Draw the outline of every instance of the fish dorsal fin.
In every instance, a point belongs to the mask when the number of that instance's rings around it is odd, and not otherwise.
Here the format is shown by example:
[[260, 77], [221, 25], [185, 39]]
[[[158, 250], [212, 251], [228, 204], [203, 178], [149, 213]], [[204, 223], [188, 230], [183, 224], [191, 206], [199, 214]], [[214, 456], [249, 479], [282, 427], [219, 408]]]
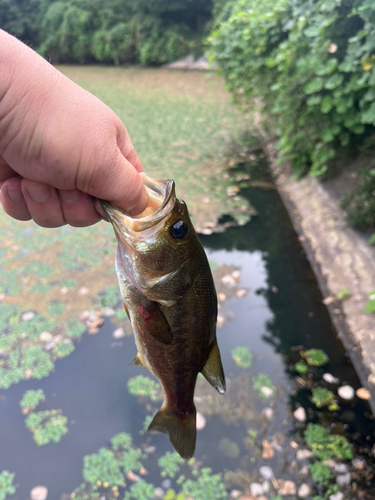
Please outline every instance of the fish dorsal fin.
[[136, 366], [141, 367], [147, 369], [147, 368], [142, 361], [138, 352], [135, 358], [134, 358], [130, 364], [132, 366]]
[[201, 371], [203, 375], [212, 386], [221, 394], [225, 394], [226, 388], [225, 378], [221, 360], [219, 349], [216, 338], [213, 343], [207, 360], [204, 366]]

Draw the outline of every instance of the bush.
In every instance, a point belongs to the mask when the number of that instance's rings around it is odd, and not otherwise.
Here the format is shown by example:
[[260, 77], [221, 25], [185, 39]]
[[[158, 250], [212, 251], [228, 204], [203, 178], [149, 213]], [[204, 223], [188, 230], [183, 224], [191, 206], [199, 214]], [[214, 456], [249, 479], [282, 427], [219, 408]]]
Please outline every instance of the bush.
[[259, 96], [266, 113], [273, 115], [279, 140], [281, 161], [290, 160], [297, 174], [323, 175], [330, 166], [330, 162], [341, 148], [354, 149], [375, 130], [375, 3], [371, 0], [274, 0], [262, 3], [255, 0], [236, 0], [231, 7], [223, 10], [221, 22], [210, 38], [212, 57], [217, 61], [236, 100], [246, 107], [253, 106]]

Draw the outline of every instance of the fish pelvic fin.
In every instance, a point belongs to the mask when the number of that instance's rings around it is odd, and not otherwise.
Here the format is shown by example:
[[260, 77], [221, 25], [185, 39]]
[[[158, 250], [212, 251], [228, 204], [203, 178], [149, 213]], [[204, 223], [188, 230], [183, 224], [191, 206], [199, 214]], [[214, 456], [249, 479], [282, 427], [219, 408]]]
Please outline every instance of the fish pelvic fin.
[[194, 406], [191, 411], [186, 414], [182, 414], [172, 410], [169, 410], [163, 406], [156, 414], [147, 431], [156, 432], [161, 432], [168, 435], [173, 446], [183, 459], [190, 459], [194, 454], [196, 438], [196, 410]]
[[212, 345], [209, 355], [205, 364], [201, 371], [201, 372], [208, 382], [221, 394], [225, 394], [226, 390], [226, 385], [225, 378], [218, 345], [216, 338]]
[[141, 358], [139, 353], [137, 353], [136, 357], [131, 361], [130, 365], [132, 366], [136, 366], [141, 367], [147, 369], [147, 368], [143, 362]]

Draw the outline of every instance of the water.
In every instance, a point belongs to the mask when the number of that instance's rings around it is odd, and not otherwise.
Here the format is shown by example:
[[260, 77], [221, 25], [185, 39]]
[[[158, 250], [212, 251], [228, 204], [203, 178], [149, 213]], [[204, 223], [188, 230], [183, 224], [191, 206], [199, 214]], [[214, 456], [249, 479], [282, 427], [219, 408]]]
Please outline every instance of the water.
[[[198, 409], [207, 417], [207, 426], [197, 434], [196, 458], [215, 472], [240, 470], [255, 479], [260, 465], [271, 465], [276, 477], [300, 482], [297, 468], [289, 467], [294, 459], [294, 452], [289, 444], [293, 439], [303, 446], [302, 435], [303, 426], [293, 419], [292, 413], [300, 404], [309, 411], [309, 421], [322, 422], [350, 433], [357, 448], [370, 448], [374, 442], [374, 425], [367, 403], [358, 399], [347, 403], [340, 401], [341, 411], [334, 414], [316, 409], [310, 400], [310, 389], [297, 384], [293, 365], [299, 359], [298, 346], [320, 348], [328, 354], [330, 361], [319, 373], [328, 372], [357, 389], [360, 384], [349, 358], [336, 336], [313, 274], [277, 192], [249, 189], [244, 191], [260, 214], [246, 226], [228, 229], [225, 233], [200, 237], [210, 259], [220, 267], [215, 271], [240, 269], [240, 281], [236, 289], [247, 289], [247, 294], [243, 298], [229, 297], [221, 306], [219, 313], [225, 321], [218, 331], [218, 339], [229, 388], [227, 396], [220, 400], [204, 380], [198, 380]], [[25, 500], [34, 486], [40, 484], [49, 487], [49, 499], [59, 499], [63, 493], [69, 493], [82, 482], [82, 461], [84, 456], [106, 446], [113, 435], [123, 431], [131, 433], [135, 445], [154, 445], [157, 450], [143, 463], [149, 472], [146, 480], [159, 487], [161, 481], [156, 459], [172, 448], [166, 436], [141, 434], [144, 418], [158, 408], [160, 402], [150, 403], [129, 394], [126, 383], [130, 377], [146, 373], [142, 369], [129, 366], [136, 353], [134, 340], [130, 337], [115, 341], [112, 337], [113, 326], [108, 318], [97, 335], [85, 335], [70, 356], [57, 362], [55, 372], [40, 381], [24, 381], [1, 393], [0, 408], [0, 468], [15, 472], [18, 486], [15, 498]], [[20, 411], [19, 402], [25, 390], [43, 388], [47, 399], [37, 410], [61, 408], [69, 420], [69, 432], [59, 443], [38, 447], [25, 427], [24, 418]], [[259, 398], [249, 377], [266, 373], [277, 388], [275, 397], [265, 401]], [[253, 366], [247, 370], [237, 368], [231, 357], [231, 350], [240, 345], [249, 347], [254, 355]], [[260, 444], [263, 439], [278, 441], [280, 449], [271, 460], [262, 460]], [[236, 442], [240, 450], [239, 457], [227, 457], [220, 442], [224, 437]], [[269, 424], [261, 415], [265, 407], [272, 407], [275, 415]], [[255, 447], [245, 441], [249, 428], [257, 432]], [[240, 482], [229, 482], [233, 486], [241, 488]], [[213, 405], [207, 407], [207, 393]], [[223, 283], [218, 279], [219, 289]]]

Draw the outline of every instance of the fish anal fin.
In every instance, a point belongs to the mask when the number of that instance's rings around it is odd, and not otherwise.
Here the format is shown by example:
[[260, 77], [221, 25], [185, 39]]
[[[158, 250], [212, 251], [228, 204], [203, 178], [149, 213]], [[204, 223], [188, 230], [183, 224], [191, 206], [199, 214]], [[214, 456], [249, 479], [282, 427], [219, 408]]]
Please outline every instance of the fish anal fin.
[[136, 366], [141, 367], [147, 369], [147, 368], [144, 364], [140, 357], [139, 353], [138, 352], [135, 358], [134, 358], [130, 364], [132, 366]]
[[201, 372], [208, 382], [221, 394], [225, 394], [226, 388], [225, 378], [221, 360], [219, 349], [216, 338], [212, 345], [209, 355], [205, 364], [201, 371]]
[[188, 459], [192, 457], [195, 449], [196, 435], [196, 411], [194, 407], [191, 412], [183, 415], [174, 411], [170, 411], [163, 406], [156, 414], [147, 431], [156, 432], [161, 432], [168, 435], [173, 446], [182, 458]]

